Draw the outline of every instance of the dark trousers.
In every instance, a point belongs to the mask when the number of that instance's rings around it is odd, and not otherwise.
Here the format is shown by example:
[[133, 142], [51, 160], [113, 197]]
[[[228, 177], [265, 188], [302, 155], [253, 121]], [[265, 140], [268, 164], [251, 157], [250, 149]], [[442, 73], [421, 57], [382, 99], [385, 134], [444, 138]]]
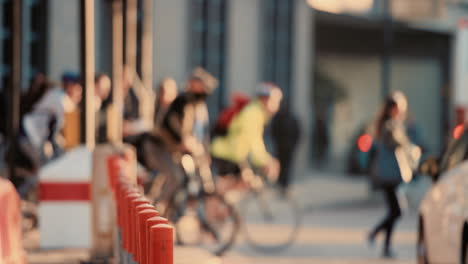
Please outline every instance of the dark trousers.
[[387, 207], [387, 214], [383, 220], [375, 227], [371, 233], [371, 236], [374, 237], [383, 230], [386, 234], [384, 248], [385, 251], [388, 251], [391, 247], [391, 240], [394, 227], [396, 222], [401, 216], [401, 209], [398, 200], [396, 192], [396, 187], [386, 187], [382, 190], [384, 191]]
[[144, 166], [148, 170], [153, 172], [156, 171], [165, 178], [164, 184], [160, 199], [165, 200], [169, 199], [172, 194], [182, 185], [185, 178], [183, 169], [179, 163], [181, 161], [174, 157], [174, 153], [172, 153], [167, 145], [159, 138], [147, 133], [139, 135], [125, 140], [130, 144], [134, 145], [137, 150], [137, 154], [138, 162]]
[[291, 175], [290, 175], [294, 154], [294, 150], [284, 150], [278, 155], [278, 159], [280, 163], [280, 172], [278, 180], [279, 185], [285, 190], [288, 188], [291, 181]]

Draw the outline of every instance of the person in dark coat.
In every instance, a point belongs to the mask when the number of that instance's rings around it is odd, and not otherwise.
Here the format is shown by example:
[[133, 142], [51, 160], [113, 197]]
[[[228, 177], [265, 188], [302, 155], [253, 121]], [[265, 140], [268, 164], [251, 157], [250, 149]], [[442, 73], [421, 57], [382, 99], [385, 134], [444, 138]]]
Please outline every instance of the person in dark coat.
[[278, 182], [283, 191], [286, 192], [291, 182], [291, 168], [293, 164], [296, 148], [301, 136], [301, 131], [300, 124], [298, 120], [287, 104], [284, 104], [272, 121], [271, 127], [273, 144], [275, 148], [276, 154], [280, 163], [280, 173]]
[[[383, 109], [376, 123], [376, 155], [375, 172], [376, 182], [383, 192], [387, 206], [387, 214], [372, 230], [368, 236], [368, 241], [372, 245], [378, 233], [385, 232], [385, 239], [383, 251], [383, 257], [388, 258], [395, 257], [391, 247], [392, 236], [395, 225], [402, 213], [399, 200], [397, 194], [397, 189], [401, 182], [410, 182], [412, 175], [412, 168], [405, 165], [411, 163], [411, 159], [407, 153], [414, 153], [411, 149], [418, 146], [412, 144], [405, 125], [407, 102], [405, 96], [400, 92], [395, 92], [386, 99]], [[403, 158], [408, 162], [402, 163]], [[400, 154], [405, 153], [405, 155]]]

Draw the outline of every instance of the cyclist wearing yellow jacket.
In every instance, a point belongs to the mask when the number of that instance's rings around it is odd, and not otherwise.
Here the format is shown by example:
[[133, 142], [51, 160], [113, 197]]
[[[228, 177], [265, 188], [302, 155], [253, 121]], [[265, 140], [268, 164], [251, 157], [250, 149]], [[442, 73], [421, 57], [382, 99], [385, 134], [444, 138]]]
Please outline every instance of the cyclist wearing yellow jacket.
[[279, 170], [279, 162], [269, 154], [265, 146], [263, 138], [264, 134], [264, 129], [269, 120], [276, 114], [279, 109], [282, 98], [282, 93], [279, 87], [271, 83], [263, 83], [258, 86], [257, 99], [248, 104], [241, 112], [236, 115], [230, 123], [226, 135], [215, 137], [212, 142], [211, 149], [213, 160], [220, 176], [231, 175], [238, 177], [241, 173], [241, 164], [249, 160], [255, 167], [263, 169], [269, 177], [276, 178]]

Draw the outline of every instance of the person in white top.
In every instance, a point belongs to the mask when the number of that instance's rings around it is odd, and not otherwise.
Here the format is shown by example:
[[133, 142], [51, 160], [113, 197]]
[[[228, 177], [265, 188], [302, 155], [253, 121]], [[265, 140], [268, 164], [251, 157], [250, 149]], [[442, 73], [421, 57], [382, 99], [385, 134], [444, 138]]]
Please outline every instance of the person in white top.
[[55, 143], [55, 138], [58, 132], [62, 130], [65, 120], [65, 113], [73, 111], [81, 101], [82, 97], [82, 88], [78, 75], [67, 71], [62, 77], [62, 81], [63, 87], [55, 87], [47, 91], [31, 109], [31, 110], [23, 115], [20, 134], [17, 139], [18, 148], [14, 153], [10, 152], [9, 155], [13, 155], [15, 162], [15, 174], [10, 177], [17, 190], [21, 197], [24, 197], [37, 182], [37, 172], [47, 158], [44, 152], [44, 144], [49, 141], [54, 149], [54, 156], [56, 156], [60, 149]]
[[45, 142], [50, 139], [53, 139], [58, 131], [61, 131], [64, 125], [65, 117], [65, 113], [74, 111], [77, 106], [80, 102], [82, 98], [82, 86], [80, 83], [79, 77], [76, 73], [67, 72], [62, 77], [62, 83], [63, 87], [55, 87], [48, 91], [37, 103], [32, 109], [32, 111], [26, 114], [23, 119], [22, 122], [24, 133], [29, 142], [37, 150], [41, 150]]

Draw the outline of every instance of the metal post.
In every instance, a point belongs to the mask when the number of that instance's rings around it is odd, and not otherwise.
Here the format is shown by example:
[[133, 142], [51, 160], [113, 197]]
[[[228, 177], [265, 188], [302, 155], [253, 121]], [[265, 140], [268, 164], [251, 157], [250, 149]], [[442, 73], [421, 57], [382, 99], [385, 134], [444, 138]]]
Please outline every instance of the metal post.
[[19, 133], [20, 119], [20, 102], [21, 80], [21, 40], [22, 42], [21, 33], [21, 12], [22, 0], [12, 1], [12, 8], [11, 12], [12, 16], [12, 40], [11, 51], [12, 57], [11, 66], [9, 98], [10, 105], [9, 106], [9, 121], [7, 141], [11, 147], [11, 154], [9, 158], [9, 178], [14, 177], [15, 173], [15, 162], [14, 157], [17, 150], [17, 144], [16, 139]]
[[113, 88], [112, 97], [113, 104], [111, 115], [109, 116], [108, 133], [108, 139], [115, 144], [121, 144], [123, 131], [122, 129], [123, 107], [123, 89], [122, 85], [123, 77], [123, 0], [113, 0], [112, 5], [112, 78]]
[[126, 30], [125, 35], [126, 41], [125, 39], [126, 44], [125, 49], [126, 47], [125, 54], [125, 64], [130, 68], [132, 72], [136, 72], [137, 48], [137, 7], [138, 0], [126, 0]]
[[81, 69], [85, 102], [84, 113], [85, 117], [84, 122], [85, 142], [87, 147], [92, 150], [95, 146], [95, 130], [96, 132], [95, 123], [95, 89], [94, 85], [95, 63], [94, 38], [94, 0], [81, 0]]
[[[146, 91], [151, 91], [153, 84], [152, 74], [153, 66], [152, 62], [153, 60], [153, 0], [143, 0], [142, 4], [143, 8], [142, 38], [141, 49], [141, 66], [142, 82], [144, 87]], [[145, 96], [143, 102], [139, 102], [143, 105], [142, 110], [143, 115], [142, 118], [145, 122], [148, 127], [152, 127], [154, 111], [153, 106], [153, 96]]]

